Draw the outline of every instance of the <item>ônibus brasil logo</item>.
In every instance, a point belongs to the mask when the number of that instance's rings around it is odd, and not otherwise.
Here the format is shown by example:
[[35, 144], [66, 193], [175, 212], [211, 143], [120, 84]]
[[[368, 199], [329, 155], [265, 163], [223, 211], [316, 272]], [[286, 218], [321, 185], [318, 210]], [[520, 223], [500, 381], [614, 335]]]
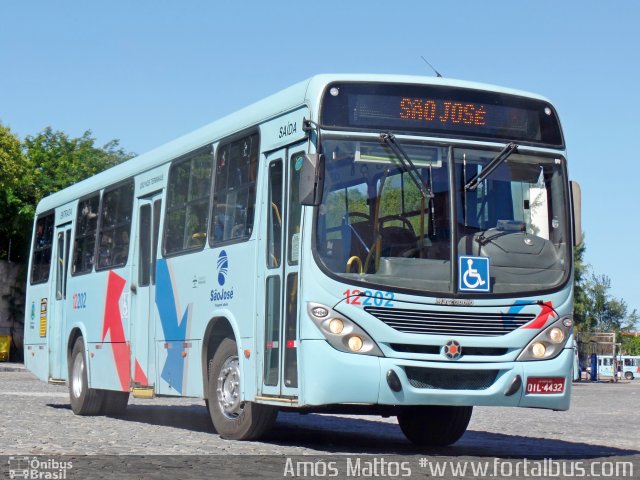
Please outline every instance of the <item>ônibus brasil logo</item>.
[[[229, 260], [226, 251], [222, 250], [219, 255], [217, 262], [217, 279], [218, 283], [222, 288], [225, 284], [227, 279], [229, 266]], [[227, 289], [223, 288], [211, 290], [210, 295], [210, 301], [215, 302], [224, 302], [233, 299], [233, 287]], [[226, 304], [216, 304], [218, 307]]]

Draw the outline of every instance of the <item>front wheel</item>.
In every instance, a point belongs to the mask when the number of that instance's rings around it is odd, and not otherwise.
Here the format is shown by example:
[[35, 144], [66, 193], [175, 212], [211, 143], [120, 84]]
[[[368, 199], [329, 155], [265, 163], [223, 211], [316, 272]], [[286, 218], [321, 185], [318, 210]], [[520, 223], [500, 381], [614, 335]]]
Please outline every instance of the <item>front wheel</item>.
[[222, 438], [236, 440], [251, 440], [259, 438], [267, 432], [275, 422], [279, 410], [272, 406], [242, 401], [240, 387], [241, 372], [236, 341], [226, 338], [221, 343], [209, 363], [208, 382], [208, 409], [215, 429]]
[[400, 428], [408, 439], [413, 443], [418, 445], [439, 446], [446, 446], [455, 443], [465, 433], [471, 417], [473, 407], [459, 406], [416, 406], [404, 408], [397, 417]]
[[628, 371], [626, 372], [625, 373], [625, 379], [628, 380], [633, 380], [634, 378], [634, 376], [632, 372]]
[[69, 368], [69, 386], [70, 400], [72, 411], [77, 415], [96, 415], [100, 413], [103, 403], [104, 396], [102, 391], [95, 389], [89, 388], [85, 353], [84, 340], [80, 336], [75, 342], [70, 359]]

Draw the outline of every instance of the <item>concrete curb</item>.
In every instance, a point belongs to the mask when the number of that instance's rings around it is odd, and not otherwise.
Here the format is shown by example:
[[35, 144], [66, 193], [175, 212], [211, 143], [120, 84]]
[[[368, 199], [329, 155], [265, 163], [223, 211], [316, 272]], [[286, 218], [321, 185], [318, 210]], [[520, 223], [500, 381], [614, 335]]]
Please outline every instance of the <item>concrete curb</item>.
[[23, 364], [17, 363], [3, 363], [5, 364], [0, 363], [0, 372], [26, 372], [28, 371]]

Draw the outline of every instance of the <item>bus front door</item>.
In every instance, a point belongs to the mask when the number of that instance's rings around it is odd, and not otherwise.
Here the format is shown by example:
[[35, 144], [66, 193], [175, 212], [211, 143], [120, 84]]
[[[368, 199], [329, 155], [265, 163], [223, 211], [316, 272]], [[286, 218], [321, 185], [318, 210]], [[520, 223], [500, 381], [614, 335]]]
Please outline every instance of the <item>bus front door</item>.
[[[60, 380], [65, 378], [63, 360], [63, 337], [62, 333], [65, 328], [67, 289], [67, 280], [69, 261], [71, 234], [71, 223], [66, 224], [56, 227], [56, 236], [54, 257], [55, 259], [55, 268], [54, 272], [55, 278], [52, 284], [56, 291], [52, 295], [53, 303], [47, 329], [49, 364], [49, 380]], [[75, 297], [72, 301], [76, 302], [78, 301]]]
[[154, 195], [138, 199], [137, 207], [138, 211], [138, 220], [136, 240], [137, 254], [132, 280], [132, 294], [133, 316], [131, 341], [132, 349], [132, 376], [135, 387], [150, 387], [154, 385], [151, 379], [156, 379], [154, 361], [155, 311], [156, 260], [157, 256], [161, 202], [162, 195], [158, 193]]
[[298, 296], [301, 229], [301, 208], [298, 198], [298, 179], [301, 162], [298, 158], [306, 153], [306, 143], [301, 144], [277, 151], [267, 155], [265, 165], [268, 197], [265, 206], [265, 219], [262, 238], [267, 241], [259, 256], [260, 268], [265, 267], [264, 283], [260, 290], [264, 293], [258, 296], [258, 316], [260, 320], [257, 328], [258, 350], [261, 354], [261, 361], [259, 367], [259, 392], [262, 397], [281, 397], [293, 402], [298, 395]]

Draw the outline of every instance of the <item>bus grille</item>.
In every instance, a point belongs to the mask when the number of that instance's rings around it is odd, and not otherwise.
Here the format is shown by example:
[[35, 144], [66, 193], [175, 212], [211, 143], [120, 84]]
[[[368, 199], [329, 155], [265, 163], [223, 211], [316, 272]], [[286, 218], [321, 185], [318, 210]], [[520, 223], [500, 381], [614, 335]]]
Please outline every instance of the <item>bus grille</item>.
[[406, 333], [469, 336], [502, 336], [522, 326], [535, 318], [534, 314], [509, 313], [449, 312], [429, 311], [406, 309], [398, 309], [371, 307], [364, 307], [366, 311], [386, 324], [396, 330]]
[[500, 370], [466, 370], [440, 369], [416, 367], [405, 367], [405, 371], [410, 383], [414, 388], [427, 389], [460, 390], [483, 390], [489, 388], [494, 382]]

